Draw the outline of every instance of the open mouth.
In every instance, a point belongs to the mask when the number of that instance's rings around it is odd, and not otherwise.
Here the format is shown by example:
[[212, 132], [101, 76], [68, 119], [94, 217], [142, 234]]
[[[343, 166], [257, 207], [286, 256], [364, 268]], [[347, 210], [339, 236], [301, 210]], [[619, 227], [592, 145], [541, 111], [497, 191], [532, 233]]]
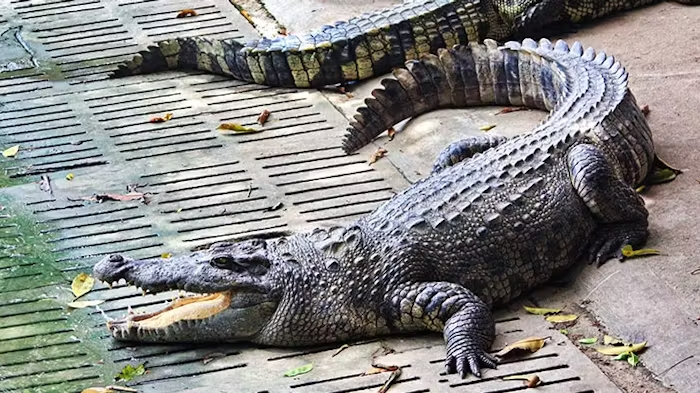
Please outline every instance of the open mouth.
[[233, 291], [226, 291], [217, 293], [206, 295], [188, 297], [175, 300], [162, 310], [146, 314], [131, 314], [123, 319], [108, 322], [107, 325], [110, 330], [114, 327], [127, 328], [135, 327], [143, 329], [162, 329], [179, 322], [189, 320], [200, 321], [205, 320], [216, 315], [229, 307], [232, 301]]

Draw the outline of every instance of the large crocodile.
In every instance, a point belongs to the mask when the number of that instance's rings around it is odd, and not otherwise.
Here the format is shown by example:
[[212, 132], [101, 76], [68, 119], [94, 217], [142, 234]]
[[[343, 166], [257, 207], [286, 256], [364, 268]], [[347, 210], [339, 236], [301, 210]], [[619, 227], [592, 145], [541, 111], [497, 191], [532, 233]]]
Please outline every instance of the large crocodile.
[[447, 372], [480, 374], [481, 367], [496, 367], [488, 351], [495, 334], [490, 308], [502, 305], [566, 270], [580, 258], [599, 263], [620, 255], [622, 245], [641, 246], [647, 239], [647, 210], [632, 186], [642, 183], [653, 167], [654, 151], [650, 130], [627, 85], [627, 73], [611, 56], [575, 45], [528, 40], [498, 46], [494, 41], [457, 47], [407, 63], [407, 68], [395, 70], [395, 79], [385, 79], [363, 112], [363, 123], [385, 128], [391, 123], [434, 108], [489, 104], [521, 105], [553, 111], [532, 133], [507, 139], [489, 136], [469, 138], [452, 144], [440, 156], [431, 175], [413, 185], [351, 225], [263, 239], [217, 244], [205, 250], [167, 260], [136, 260], [116, 254], [105, 258], [93, 268], [97, 278], [110, 283], [121, 279], [154, 293], [177, 288], [208, 295], [180, 300], [159, 312], [112, 321], [107, 325], [116, 339], [159, 342], [200, 341], [245, 341], [280, 346], [309, 345], [421, 330], [443, 332], [447, 347]]
[[[284, 36], [273, 39], [262, 39], [243, 44], [231, 39], [223, 40], [194, 37], [178, 38], [161, 41], [138, 54], [126, 64], [120, 66], [114, 75], [119, 76], [152, 72], [168, 69], [197, 69], [263, 85], [290, 87], [320, 87], [364, 79], [385, 74], [395, 67], [400, 67], [405, 61], [419, 58], [421, 54], [436, 53], [438, 49], [471, 42], [481, 42], [487, 38], [500, 41], [514, 37], [536, 37], [546, 26], [577, 23], [606, 16], [617, 12], [659, 2], [659, 0], [408, 0], [392, 8], [324, 26], [318, 31], [309, 34]], [[675, 0], [682, 3], [699, 4], [700, 0]]]

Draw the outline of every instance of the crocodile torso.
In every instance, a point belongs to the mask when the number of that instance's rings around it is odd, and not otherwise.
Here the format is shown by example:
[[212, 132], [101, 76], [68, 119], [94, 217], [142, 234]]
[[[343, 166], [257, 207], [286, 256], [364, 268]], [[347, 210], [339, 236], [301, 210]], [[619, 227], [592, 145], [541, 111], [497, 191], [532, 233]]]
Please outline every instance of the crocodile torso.
[[[605, 16], [617, 12], [659, 2], [657, 0], [421, 0], [407, 1], [392, 8], [324, 26], [319, 30], [310, 34], [284, 36], [273, 39], [260, 39], [243, 44], [231, 39], [222, 40], [194, 37], [164, 40], [142, 52], [115, 72], [116, 76], [146, 73], [167, 69], [194, 69], [231, 76], [236, 79], [272, 86], [295, 87], [320, 87], [364, 79], [389, 73], [392, 68], [402, 66], [405, 61], [419, 58], [422, 54], [437, 53], [437, 49], [491, 39], [500, 41], [512, 37], [522, 38], [537, 36], [546, 26], [576, 23]], [[699, 0], [676, 0], [685, 3], [697, 3]]]
[[[581, 259], [600, 262], [619, 254], [623, 245], [641, 246], [647, 239], [647, 210], [633, 188], [649, 175], [654, 157], [651, 133], [627, 86], [627, 73], [611, 56], [562, 42], [536, 41], [510, 42], [501, 47], [489, 39], [482, 45], [459, 46], [407, 63], [407, 68], [394, 71], [395, 79], [385, 79], [359, 114], [345, 146], [354, 147], [397, 121], [437, 108], [488, 104], [519, 105], [553, 111], [532, 133], [508, 139], [488, 136], [469, 138], [452, 144], [440, 156], [431, 175], [413, 185], [352, 225], [280, 237], [214, 245], [209, 249], [168, 260], [135, 260], [115, 254], [95, 265], [95, 276], [109, 282], [122, 279], [153, 292], [177, 288], [200, 293], [219, 293], [156, 313], [109, 322], [112, 333], [118, 339], [146, 341], [205, 341], [244, 340], [271, 345], [308, 345], [420, 330], [442, 331], [447, 343], [447, 372], [480, 374], [480, 368], [496, 366], [488, 352], [495, 333], [490, 309], [525, 293]], [[199, 315], [184, 322], [182, 315]]]

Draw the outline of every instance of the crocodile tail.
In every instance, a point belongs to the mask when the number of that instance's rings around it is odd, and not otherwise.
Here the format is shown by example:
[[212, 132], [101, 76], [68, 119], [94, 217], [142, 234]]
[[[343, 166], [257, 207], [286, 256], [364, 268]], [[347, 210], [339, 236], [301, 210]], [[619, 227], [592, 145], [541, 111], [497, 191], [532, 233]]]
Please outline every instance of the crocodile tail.
[[154, 46], [149, 46], [147, 50], [141, 51], [129, 61], [121, 65], [113, 73], [110, 77], [120, 77], [178, 69], [205, 71], [211, 73], [229, 76], [245, 81], [254, 82], [246, 62], [243, 44], [233, 40], [223, 40], [209, 39], [202, 37], [185, 37], [160, 41]]
[[[440, 108], [454, 108], [485, 105], [513, 105], [549, 110], [553, 108], [559, 94], [558, 86], [552, 86], [559, 79], [553, 76], [555, 72], [545, 59], [537, 53], [543, 50], [533, 40], [525, 40], [522, 44], [514, 42], [507, 43], [505, 49], [492, 40], [485, 40], [483, 44], [458, 45], [448, 50], [440, 50], [437, 55], [424, 55], [422, 59], [407, 62], [405, 68], [394, 70], [394, 79], [384, 79], [381, 83], [383, 87], [372, 92], [372, 97], [365, 100], [365, 105], [359, 108], [343, 140], [343, 148], [348, 154], [367, 144], [384, 131], [401, 121]], [[562, 42], [558, 46], [561, 50], [566, 44]]]

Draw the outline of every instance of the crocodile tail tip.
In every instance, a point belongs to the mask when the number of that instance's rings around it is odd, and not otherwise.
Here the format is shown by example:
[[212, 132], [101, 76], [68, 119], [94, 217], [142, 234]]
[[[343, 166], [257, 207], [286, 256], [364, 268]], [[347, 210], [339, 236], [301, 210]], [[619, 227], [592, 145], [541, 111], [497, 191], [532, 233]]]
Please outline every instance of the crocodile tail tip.
[[111, 78], [119, 78], [133, 75], [146, 74], [170, 69], [169, 63], [162, 49], [162, 44], [157, 46], [150, 46], [145, 50], [140, 51], [131, 59], [117, 66], [119, 67], [108, 76]]

